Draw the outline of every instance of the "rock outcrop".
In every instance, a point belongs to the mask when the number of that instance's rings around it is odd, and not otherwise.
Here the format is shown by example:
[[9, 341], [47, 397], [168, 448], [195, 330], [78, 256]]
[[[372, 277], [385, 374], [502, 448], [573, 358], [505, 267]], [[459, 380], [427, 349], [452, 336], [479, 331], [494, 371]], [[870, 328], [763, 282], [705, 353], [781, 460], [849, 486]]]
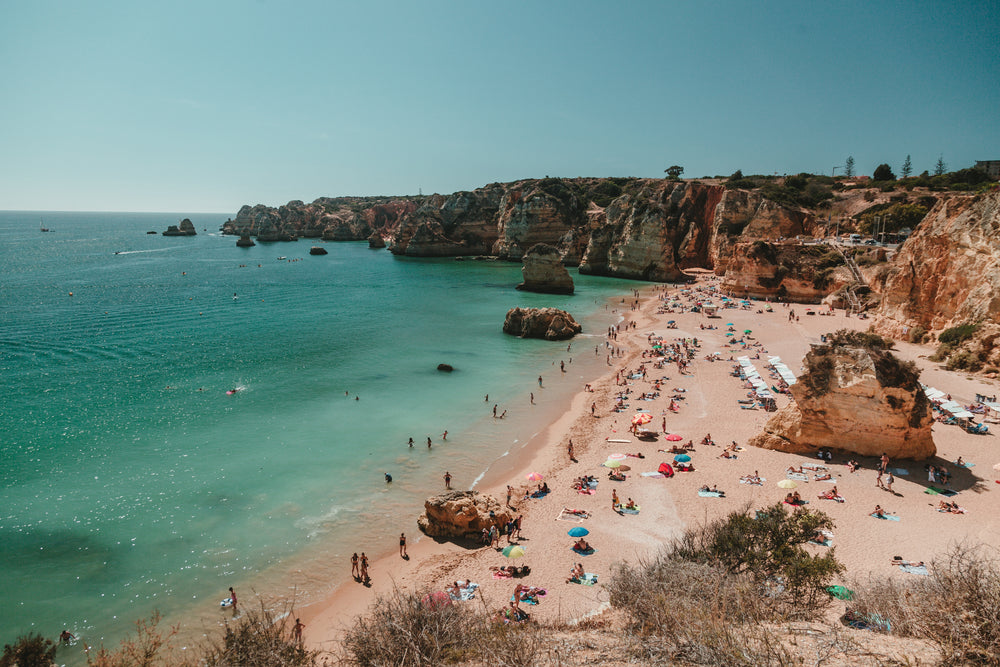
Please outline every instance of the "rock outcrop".
[[1000, 190], [972, 196], [958, 196], [938, 201], [910, 237], [901, 247], [885, 280], [877, 327], [882, 332], [901, 338], [906, 338], [911, 329], [918, 326], [928, 331], [938, 331], [961, 324], [987, 322], [1000, 325]]
[[581, 332], [582, 328], [569, 313], [555, 308], [532, 308], [524, 309], [517, 307], [508, 311], [502, 328], [505, 333], [525, 338], [540, 338], [548, 340], [563, 340], [568, 339]]
[[193, 236], [197, 234], [195, 227], [190, 219], [186, 218], [179, 223], [179, 226], [173, 225], [168, 226], [167, 230], [161, 234], [165, 236]]
[[828, 336], [829, 342], [824, 345], [814, 345], [804, 358], [807, 371], [790, 389], [795, 401], [773, 415], [762, 432], [748, 442], [753, 446], [795, 453], [813, 454], [819, 449], [833, 449], [865, 456], [879, 456], [885, 451], [890, 457], [921, 460], [932, 456], [937, 452], [930, 433], [933, 420], [930, 404], [918, 383], [918, 373], [913, 364], [899, 361], [877, 336], [843, 330]]
[[376, 231], [371, 234], [368, 239], [369, 248], [374, 249], [381, 249], [386, 247], [385, 241], [383, 237], [380, 233]]
[[722, 290], [738, 295], [800, 303], [819, 303], [829, 294], [841, 288], [853, 280], [842, 255], [829, 245], [803, 245], [796, 242], [780, 243], [754, 241], [736, 243], [727, 266], [722, 284]]
[[417, 523], [420, 530], [429, 536], [434, 537], [469, 539], [479, 539], [484, 528], [488, 530], [492, 526], [501, 527], [513, 518], [512, 512], [495, 498], [475, 491], [454, 491], [428, 498], [425, 502], [425, 511], [419, 516]]
[[558, 249], [546, 244], [536, 244], [530, 248], [523, 258], [522, 274], [524, 282], [515, 287], [519, 290], [543, 293], [564, 294], [571, 294], [575, 291], [573, 281], [562, 261]]
[[328, 251], [324, 248], [320, 246], [311, 246], [309, 253], [311, 255], [315, 255], [319, 256], [328, 254]]

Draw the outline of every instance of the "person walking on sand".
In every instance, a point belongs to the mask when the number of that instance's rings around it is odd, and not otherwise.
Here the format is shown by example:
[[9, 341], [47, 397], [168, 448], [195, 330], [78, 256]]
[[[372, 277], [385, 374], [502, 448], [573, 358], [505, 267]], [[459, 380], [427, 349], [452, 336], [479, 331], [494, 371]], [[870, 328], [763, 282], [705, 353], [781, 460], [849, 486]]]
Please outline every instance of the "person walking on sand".
[[530, 404], [534, 405], [534, 395], [532, 391], [530, 394]]
[[593, 404], [592, 402], [591, 410], [592, 416], [596, 416], [595, 411], [596, 413], [596, 402], [594, 402]]
[[302, 632], [306, 625], [302, 623], [300, 618], [296, 618], [295, 626], [294, 624], [293, 629], [293, 640], [301, 646], [303, 642]]
[[574, 448], [573, 444], [572, 439], [569, 439], [568, 446], [568, 454], [570, 461], [576, 462], [574, 454]]
[[507, 489], [506, 504], [509, 508], [511, 505], [511, 501], [513, 493], [513, 488], [509, 485], [507, 485]]
[[405, 559], [408, 558], [406, 547], [406, 542], [405, 533], [401, 532], [399, 542], [400, 556]]
[[885, 489], [886, 488], [883, 482], [883, 470], [880, 468], [877, 474], [876, 483], [877, 488]]
[[894, 477], [891, 471], [887, 473], [885, 482], [886, 486], [885, 488], [890, 492], [894, 493], [892, 487], [894, 481]]
[[360, 561], [360, 578], [362, 582], [367, 583], [370, 579], [368, 569], [369, 560], [364, 551], [363, 553], [362, 551]]
[[360, 579], [359, 562], [359, 558], [357, 552], [354, 552], [351, 558], [352, 570], [352, 577], [356, 580]]
[[449, 490], [451, 489], [451, 482], [452, 476], [451, 478], [450, 472], [446, 471], [444, 478], [446, 489]]

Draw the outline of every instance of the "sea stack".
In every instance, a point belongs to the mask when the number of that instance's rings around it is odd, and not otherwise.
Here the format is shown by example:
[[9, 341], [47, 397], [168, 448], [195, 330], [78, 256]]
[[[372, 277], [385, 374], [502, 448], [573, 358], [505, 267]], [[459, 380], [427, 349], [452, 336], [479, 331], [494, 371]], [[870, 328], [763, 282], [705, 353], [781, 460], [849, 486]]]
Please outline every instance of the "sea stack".
[[543, 293], [562, 294], [571, 294], [575, 291], [572, 279], [563, 263], [558, 249], [548, 244], [538, 243], [529, 248], [523, 258], [522, 274], [524, 282], [515, 287], [520, 290]]
[[582, 331], [582, 328], [569, 313], [555, 308], [534, 308], [524, 309], [517, 307], [508, 311], [503, 327], [505, 333], [525, 338], [540, 338], [548, 340], [563, 340], [571, 338]]
[[749, 445], [792, 453], [813, 454], [820, 449], [832, 449], [867, 456], [880, 456], [883, 452], [894, 458], [922, 460], [934, 456], [936, 450], [931, 433], [933, 419], [930, 404], [919, 383], [914, 363], [901, 361], [889, 351], [889, 343], [876, 335], [863, 332], [841, 330], [827, 336], [827, 344], [813, 345], [804, 360], [807, 371], [790, 389], [795, 401], [773, 415], [762, 432], [749, 441]]
[[172, 225], [168, 226], [167, 230], [161, 234], [165, 236], [193, 236], [197, 233], [191, 220], [186, 218], [177, 225]]
[[236, 243], [237, 247], [252, 247], [256, 245], [256, 244], [249, 234], [242, 234]]
[[474, 491], [453, 491], [428, 498], [425, 502], [425, 512], [419, 516], [417, 522], [419, 529], [427, 535], [433, 537], [479, 539], [484, 528], [488, 530], [492, 526], [502, 527], [514, 517], [511, 510], [503, 505], [495, 497]]
[[309, 251], [310, 255], [327, 255], [328, 251], [324, 248], [320, 246], [312, 246]]

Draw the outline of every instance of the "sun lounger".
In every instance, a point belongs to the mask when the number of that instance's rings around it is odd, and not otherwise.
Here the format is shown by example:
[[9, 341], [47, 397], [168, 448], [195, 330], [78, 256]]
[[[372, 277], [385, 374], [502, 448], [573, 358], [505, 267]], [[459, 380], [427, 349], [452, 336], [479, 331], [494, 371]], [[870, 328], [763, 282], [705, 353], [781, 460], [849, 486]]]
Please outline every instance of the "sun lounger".
[[891, 521], [895, 521], [900, 522], [900, 517], [895, 515], [889, 514], [884, 514], [881, 516], [877, 516], [874, 512], [869, 515], [874, 518], [887, 520]]

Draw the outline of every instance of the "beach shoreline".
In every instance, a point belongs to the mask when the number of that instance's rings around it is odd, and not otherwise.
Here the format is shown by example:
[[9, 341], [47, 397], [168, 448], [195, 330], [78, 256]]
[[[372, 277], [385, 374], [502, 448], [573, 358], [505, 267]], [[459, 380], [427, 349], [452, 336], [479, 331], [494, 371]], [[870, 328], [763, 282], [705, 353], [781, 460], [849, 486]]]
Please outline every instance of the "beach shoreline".
[[[607, 608], [609, 598], [602, 588], [563, 583], [571, 566], [578, 561], [606, 582], [616, 562], [644, 559], [684, 528], [722, 516], [749, 504], [757, 507], [781, 501], [785, 491], [776, 487], [786, 468], [811, 460], [804, 456], [745, 447], [747, 440], [759, 432], [772, 413], [741, 410], [736, 401], [746, 394], [739, 379], [730, 376], [731, 358], [760, 351], [759, 370], [776, 353], [799, 376], [803, 353], [824, 334], [841, 328], [866, 329], [871, 321], [848, 317], [842, 310], [832, 315], [806, 314], [807, 305], [775, 306], [772, 312], [758, 312], [764, 302], [754, 302], [750, 310], [723, 310], [721, 319], [709, 319], [702, 313], [657, 314], [663, 294], [681, 294], [684, 287], [654, 285], [641, 288], [639, 310], [622, 309], [624, 320], [616, 344], [627, 351], [602, 374], [571, 398], [570, 407], [501, 468], [484, 476], [479, 490], [504, 502], [507, 483], [524, 493], [527, 472], [540, 472], [553, 491], [546, 498], [513, 503], [524, 517], [525, 557], [518, 564], [530, 564], [533, 573], [521, 582], [549, 589], [541, 605], [530, 608], [535, 619], [570, 622]], [[988, 439], [935, 423], [934, 434], [939, 460], [951, 461], [960, 456], [981, 466], [954, 471], [956, 488], [987, 491], [961, 494], [962, 504], [976, 518], [943, 514], [925, 506], [933, 496], [924, 495], [922, 463], [902, 462], [907, 474], [898, 476], [895, 492], [889, 495], [874, 486], [874, 460], [862, 460], [863, 470], [851, 475], [844, 466], [847, 456], [836, 456], [830, 467], [832, 482], [810, 480], [800, 486], [811, 507], [827, 512], [836, 523], [835, 551], [849, 571], [843, 581], [872, 574], [896, 574], [890, 565], [893, 555], [928, 562], [965, 537], [999, 547], [1000, 523], [989, 510], [993, 482]], [[491, 610], [505, 605], [513, 582], [493, 579], [488, 568], [509, 563], [490, 547], [470, 549], [423, 536], [410, 542], [408, 561], [389, 551], [373, 563], [371, 589], [350, 581], [336, 588], [330, 596], [297, 612], [306, 624], [306, 644], [315, 649], [334, 650], [355, 617], [365, 612], [378, 596], [397, 590], [441, 590], [455, 580], [470, 579], [480, 584], [479, 595]], [[639, 366], [652, 335], [661, 336], [666, 343], [698, 337], [700, 343], [687, 375], [669, 367], [651, 372], [648, 380], [630, 381], [632, 392], [648, 391], [662, 373], [665, 378], [661, 396], [647, 404], [657, 431], [666, 418], [667, 430], [695, 443], [697, 471], [665, 479], [646, 479], [637, 473], [651, 471], [673, 456], [656, 452], [668, 446], [662, 436], [654, 443], [642, 443], [626, 432], [638, 402], [628, 412], [608, 412], [616, 393], [625, 387], [615, 385], [616, 373]], [[914, 360], [923, 371], [922, 381], [968, 400], [981, 390], [988, 393], [995, 384], [945, 371], [926, 359], [928, 348], [897, 342], [897, 355]], [[591, 516], [585, 523], [597, 552], [582, 559], [571, 552], [564, 531], [576, 524], [553, 520], [561, 507], [585, 508]], [[627, 458], [633, 469], [625, 483], [611, 483], [601, 464], [611, 452], [640, 453], [646, 458]], [[722, 323], [728, 320], [753, 332], [759, 348], [737, 349], [726, 345]], [[631, 517], [611, 510], [611, 487], [623, 498], [634, 497], [642, 512]], [[867, 516], [867, 509], [879, 503], [904, 518], [890, 527]], [[580, 495], [570, 487], [573, 478], [585, 474], [597, 476], [600, 482], [594, 495]], [[816, 499], [834, 482], [849, 499], [843, 504]], [[696, 490], [705, 483], [726, 490], [725, 498], [701, 498]], [[666, 394], [683, 389], [680, 412], [666, 410]], [[768, 480], [762, 486], [738, 484], [738, 478], [756, 471]], [[722, 447], [734, 441], [742, 447], [735, 459], [720, 458]], [[567, 460], [567, 439], [573, 438], [576, 462]], [[719, 446], [697, 445], [708, 432]], [[710, 275], [699, 275], [699, 287], [717, 282]], [[723, 361], [707, 362], [706, 354], [721, 351]], [[598, 405], [596, 418], [590, 415], [590, 404]], [[788, 311], [797, 311], [799, 319], [790, 321]], [[789, 401], [781, 395], [779, 409]], [[630, 441], [613, 445], [608, 439]]]

